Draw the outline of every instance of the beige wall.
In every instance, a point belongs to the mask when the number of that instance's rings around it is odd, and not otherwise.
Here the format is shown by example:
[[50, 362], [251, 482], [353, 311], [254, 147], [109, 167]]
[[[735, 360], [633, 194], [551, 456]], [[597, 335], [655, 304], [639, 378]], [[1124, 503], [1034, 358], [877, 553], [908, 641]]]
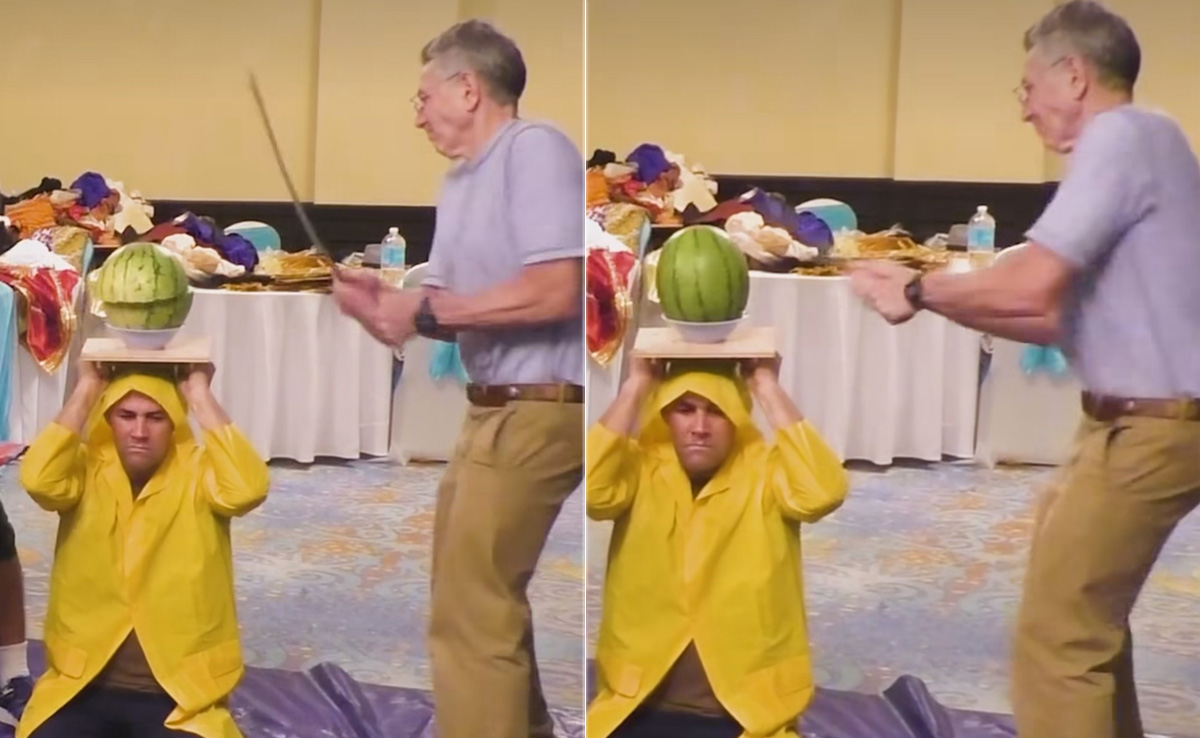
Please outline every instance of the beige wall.
[[[606, 0], [588, 5], [588, 149], [607, 148], [622, 156], [642, 141], [656, 141], [715, 172], [980, 181], [1039, 181], [1058, 172], [1057, 162], [1045, 154], [1033, 131], [1021, 122], [1013, 91], [1020, 78], [1023, 31], [1054, 5], [1053, 0], [747, 0], [732, 4], [710, 0]], [[1195, 82], [1200, 60], [1200, 3], [1193, 0], [1108, 0], [1111, 7], [1127, 15], [1139, 35], [1145, 56], [1139, 101], [1167, 109], [1185, 126], [1195, 145], [1200, 145], [1200, 85]]]
[[[446, 164], [414, 127], [410, 99], [415, 92], [421, 46], [440, 31], [465, 17], [486, 17], [515, 38], [525, 55], [530, 74], [522, 115], [555, 121], [580, 145], [583, 139], [582, 0], [209, 0], [201, 4], [174, 0], [120, 0], [75, 13], [62, 3], [13, 3], [1, 0], [0, 25], [4, 30], [0, 59], [5, 115], [0, 120], [0, 189], [12, 193], [37, 184], [43, 175], [69, 180], [86, 170], [98, 171], [158, 199], [279, 200], [288, 199], [247, 86], [247, 71], [255, 70], [292, 175], [303, 198], [328, 203], [432, 204]], [[85, 20], [64, 22], [64, 14]]]

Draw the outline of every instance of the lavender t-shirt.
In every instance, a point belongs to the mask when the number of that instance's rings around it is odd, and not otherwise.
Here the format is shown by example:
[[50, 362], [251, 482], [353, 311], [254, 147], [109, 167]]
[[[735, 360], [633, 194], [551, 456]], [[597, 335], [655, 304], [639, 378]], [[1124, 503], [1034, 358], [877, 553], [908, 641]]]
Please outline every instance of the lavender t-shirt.
[[1028, 239], [1059, 254], [1078, 269], [1064, 312], [1064, 347], [1083, 385], [1093, 392], [1134, 398], [1200, 397], [1200, 207], [1200, 165], [1180, 127], [1165, 114], [1127, 105], [1099, 114], [1086, 126], [1072, 153], [1066, 176], [1049, 206], [1027, 235]]
[[[517, 277], [524, 266], [568, 258], [584, 258], [584, 168], [581, 153], [563, 133], [546, 124], [516, 120], [505, 125], [478, 156], [455, 166], [446, 176], [437, 204], [435, 232], [424, 284], [471, 296]], [[581, 317], [542, 326], [459, 332], [458, 338], [463, 363], [472, 382], [488, 384], [584, 383], [584, 323]]]

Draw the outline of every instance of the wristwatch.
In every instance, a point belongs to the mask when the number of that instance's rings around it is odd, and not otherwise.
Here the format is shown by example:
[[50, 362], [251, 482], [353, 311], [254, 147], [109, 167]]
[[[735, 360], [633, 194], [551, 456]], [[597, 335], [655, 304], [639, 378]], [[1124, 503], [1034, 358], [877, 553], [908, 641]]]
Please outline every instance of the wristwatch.
[[436, 316], [433, 312], [431, 302], [429, 296], [424, 296], [421, 301], [414, 318], [414, 322], [417, 333], [425, 337], [431, 337], [437, 334], [440, 330], [440, 326]]
[[909, 303], [915, 310], [919, 311], [924, 308], [923, 297], [922, 275], [918, 274], [917, 276], [907, 283], [904, 289], [904, 296]]

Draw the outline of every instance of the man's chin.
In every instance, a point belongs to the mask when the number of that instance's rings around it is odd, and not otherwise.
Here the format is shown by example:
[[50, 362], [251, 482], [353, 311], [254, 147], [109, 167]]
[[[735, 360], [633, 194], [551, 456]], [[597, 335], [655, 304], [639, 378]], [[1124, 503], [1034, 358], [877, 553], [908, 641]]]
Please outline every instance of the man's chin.
[[690, 458], [686, 456], [681, 459], [682, 465], [687, 473], [692, 477], [711, 477], [719, 469], [720, 465], [712, 462], [707, 456], [700, 458]]

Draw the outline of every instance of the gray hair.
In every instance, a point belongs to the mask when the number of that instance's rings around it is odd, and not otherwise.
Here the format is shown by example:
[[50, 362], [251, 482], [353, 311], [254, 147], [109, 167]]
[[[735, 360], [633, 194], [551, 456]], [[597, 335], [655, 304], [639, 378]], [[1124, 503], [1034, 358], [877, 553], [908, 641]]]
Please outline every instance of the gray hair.
[[1141, 63], [1141, 50], [1133, 30], [1124, 19], [1095, 0], [1070, 0], [1053, 9], [1025, 33], [1024, 47], [1027, 52], [1035, 48], [1050, 49], [1063, 54], [1077, 54], [1094, 67], [1105, 85], [1124, 92], [1132, 92], [1139, 75]]
[[521, 52], [514, 41], [500, 32], [491, 24], [483, 20], [471, 19], [456, 24], [426, 44], [421, 52], [421, 64], [448, 62], [465, 67], [479, 76], [491, 98], [497, 103], [515, 107], [526, 86], [526, 68]]

